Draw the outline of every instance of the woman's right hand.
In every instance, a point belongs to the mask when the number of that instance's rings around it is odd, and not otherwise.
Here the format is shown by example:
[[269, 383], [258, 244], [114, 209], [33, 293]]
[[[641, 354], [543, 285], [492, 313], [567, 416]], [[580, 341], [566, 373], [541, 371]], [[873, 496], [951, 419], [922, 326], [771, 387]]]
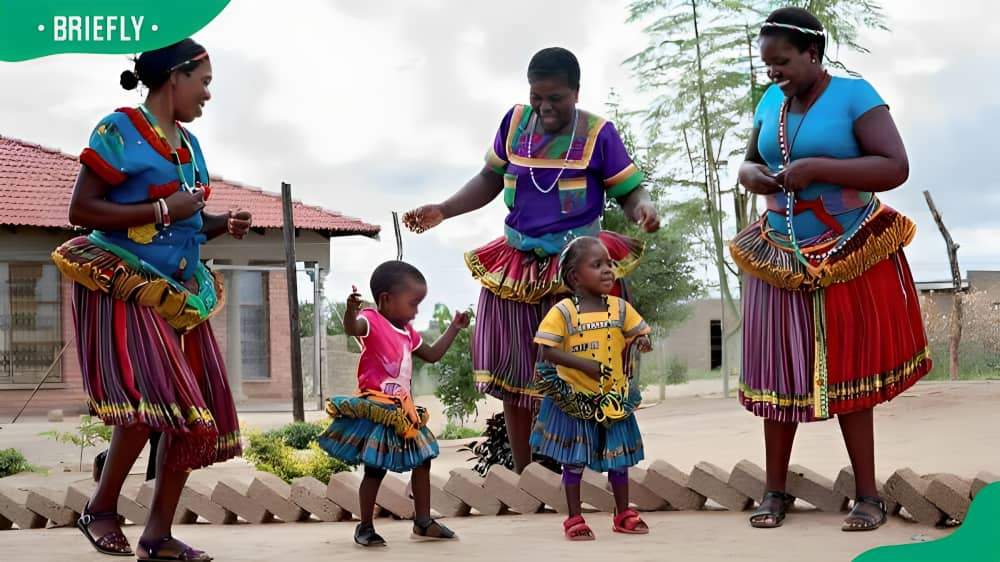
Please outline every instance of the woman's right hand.
[[782, 190], [781, 186], [777, 181], [774, 174], [766, 166], [759, 164], [750, 164], [741, 176], [741, 183], [750, 191], [757, 194], [766, 195], [776, 193]]
[[165, 199], [170, 217], [172, 221], [184, 220], [203, 210], [205, 206], [204, 197], [204, 191], [200, 189], [189, 191], [180, 189]]
[[422, 206], [407, 212], [403, 215], [403, 222], [405, 226], [415, 233], [422, 233], [440, 224], [445, 219], [444, 208], [442, 204], [431, 204]]

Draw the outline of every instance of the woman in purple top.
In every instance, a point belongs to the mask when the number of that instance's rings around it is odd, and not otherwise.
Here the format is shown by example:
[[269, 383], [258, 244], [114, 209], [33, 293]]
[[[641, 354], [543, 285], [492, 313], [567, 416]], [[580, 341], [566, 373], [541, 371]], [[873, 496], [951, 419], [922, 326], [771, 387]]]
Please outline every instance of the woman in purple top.
[[[617, 264], [616, 276], [621, 278], [636, 267], [643, 248], [641, 242], [615, 233], [601, 231], [600, 222], [607, 196], [617, 199], [628, 217], [648, 233], [659, 229], [658, 213], [640, 184], [644, 176], [634, 164], [612, 122], [577, 108], [580, 71], [575, 55], [563, 48], [546, 48], [534, 55], [528, 67], [530, 105], [515, 105], [503, 117], [481, 171], [445, 202], [423, 206], [404, 214], [404, 223], [419, 234], [450, 218], [479, 209], [501, 194], [509, 212], [505, 221], [504, 236], [466, 254], [465, 260], [474, 278], [483, 284], [475, 327], [473, 359], [477, 388], [501, 400], [517, 473], [532, 460], [529, 445], [533, 408], [539, 396], [534, 387], [534, 366], [539, 354], [532, 338], [544, 314], [566, 290], [558, 278], [558, 255], [569, 242], [578, 236], [599, 236]], [[614, 294], [621, 294], [624, 287], [618, 282]]]

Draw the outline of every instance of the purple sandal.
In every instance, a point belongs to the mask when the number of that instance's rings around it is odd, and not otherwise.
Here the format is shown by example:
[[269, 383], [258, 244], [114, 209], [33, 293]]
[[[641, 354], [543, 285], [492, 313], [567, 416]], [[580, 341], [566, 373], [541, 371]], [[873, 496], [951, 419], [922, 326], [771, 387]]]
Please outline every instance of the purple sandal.
[[[207, 562], [212, 561], [213, 557], [200, 550], [195, 549], [175, 539], [171, 536], [166, 536], [151, 543], [149, 542], [140, 540], [138, 544], [147, 553], [147, 557], [141, 557], [137, 558], [137, 562], [171, 562], [184, 561]], [[161, 550], [177, 550], [179, 547], [179, 552], [166, 555], [162, 554]], [[171, 545], [166, 544], [175, 540], [175, 546], [171, 549]]]
[[95, 539], [89, 528], [94, 521], [103, 520], [119, 520], [119, 514], [111, 512], [89, 513], [89, 502], [76, 522], [76, 526], [99, 553], [114, 556], [133, 556], [134, 552], [131, 547], [128, 540], [120, 530], [112, 531]]

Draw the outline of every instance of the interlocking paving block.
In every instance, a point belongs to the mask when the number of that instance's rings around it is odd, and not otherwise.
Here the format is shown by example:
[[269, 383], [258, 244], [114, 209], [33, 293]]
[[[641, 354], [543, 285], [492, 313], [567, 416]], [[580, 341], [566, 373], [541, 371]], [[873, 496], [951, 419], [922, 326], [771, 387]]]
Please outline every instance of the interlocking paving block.
[[992, 483], [1000, 481], [1000, 476], [987, 471], [981, 471], [976, 476], [972, 483], [971, 492], [971, 497], [974, 498], [979, 492], [983, 488]]
[[57, 527], [74, 525], [79, 514], [65, 505], [66, 492], [48, 488], [32, 487], [28, 492], [25, 507], [51, 521], [53, 525]]
[[945, 515], [925, 497], [930, 482], [919, 475], [910, 468], [896, 470], [886, 483], [886, 490], [906, 511], [910, 516], [919, 522], [931, 525], [937, 524]]
[[796, 497], [805, 500], [821, 511], [832, 512], [838, 512], [843, 510], [847, 503], [847, 497], [834, 489], [834, 481], [804, 466], [794, 464], [789, 467], [787, 479], [787, 492]]
[[703, 461], [696, 464], [688, 480], [688, 486], [693, 490], [704, 496], [713, 500], [731, 511], [742, 511], [748, 508], [753, 504], [753, 499], [728, 485], [729, 475], [724, 469], [710, 463]]
[[766, 490], [766, 472], [756, 464], [745, 459], [738, 462], [731, 471], [728, 483], [729, 485], [745, 495], [756, 501], [760, 501], [763, 497]]
[[657, 460], [650, 465], [646, 472], [645, 479], [641, 482], [648, 488], [667, 501], [671, 507], [680, 510], [700, 510], [706, 502], [706, 497], [688, 487], [689, 476], [665, 461]]
[[466, 468], [457, 468], [450, 471], [450, 477], [442, 489], [461, 500], [483, 515], [497, 515], [503, 512], [505, 508], [501, 501], [487, 491], [483, 486], [485, 479], [473, 470]]
[[47, 519], [43, 516], [31, 510], [26, 507], [28, 492], [12, 487], [0, 487], [0, 516], [12, 521], [19, 529], [31, 529], [44, 528], [47, 523]]
[[431, 494], [431, 504], [432, 508], [443, 517], [460, 517], [469, 515], [471, 507], [460, 499], [444, 490], [447, 483], [446, 479], [436, 474], [430, 474]]
[[629, 481], [629, 495], [631, 504], [639, 511], [656, 511], [670, 507], [668, 502], [657, 494], [645, 484], [647, 473], [645, 469], [637, 467], [630, 467], [628, 471]]
[[523, 491], [519, 486], [520, 476], [511, 470], [499, 465], [494, 465], [490, 469], [485, 479], [483, 486], [488, 493], [498, 499], [511, 510], [521, 514], [529, 514], [538, 512], [543, 507], [543, 502]]
[[334, 502], [327, 497], [327, 486], [313, 477], [300, 477], [292, 481], [290, 498], [292, 502], [311, 513], [320, 520], [326, 522], [333, 522], [351, 519], [351, 513]]
[[212, 492], [211, 499], [216, 503], [235, 513], [249, 523], [264, 523], [272, 520], [273, 516], [264, 506], [249, 497], [249, 484], [239, 480], [228, 478], [219, 480]]
[[179, 510], [183, 509], [194, 513], [212, 524], [220, 525], [237, 523], [237, 515], [233, 512], [212, 500], [213, 490], [207, 484], [189, 479], [182, 492], [179, 503]]
[[351, 472], [340, 472], [332, 475], [327, 487], [326, 496], [335, 503], [356, 516], [360, 516], [361, 511], [360, 507], [359, 490], [361, 478], [358, 474]]
[[396, 516], [402, 519], [412, 519], [414, 516], [414, 501], [410, 499], [407, 484], [406, 482], [389, 472], [383, 479], [376, 498], [376, 503]]
[[519, 482], [519, 487], [524, 491], [560, 513], [568, 513], [567, 502], [561, 481], [561, 476], [555, 473], [538, 463], [531, 463], [522, 472]]
[[964, 521], [971, 502], [971, 481], [951, 474], [942, 474], [933, 479], [928, 486], [926, 498], [939, 509], [958, 522]]
[[270, 512], [285, 522], [294, 522], [309, 519], [309, 513], [291, 500], [291, 486], [280, 478], [272, 474], [264, 472], [257, 472], [249, 487], [248, 492], [249, 497], [262, 505]]

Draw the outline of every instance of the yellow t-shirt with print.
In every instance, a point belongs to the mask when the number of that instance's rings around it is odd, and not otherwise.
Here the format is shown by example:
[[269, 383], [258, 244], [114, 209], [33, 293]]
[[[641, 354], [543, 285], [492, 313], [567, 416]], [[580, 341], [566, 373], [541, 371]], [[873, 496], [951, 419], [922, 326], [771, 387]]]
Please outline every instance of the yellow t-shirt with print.
[[570, 384], [579, 392], [596, 393], [622, 387], [624, 382], [623, 353], [628, 344], [637, 337], [651, 332], [649, 326], [629, 303], [619, 297], [608, 297], [608, 311], [589, 312], [578, 315], [574, 302], [568, 298], [557, 303], [546, 315], [540, 324], [533, 341], [538, 344], [559, 349], [582, 358], [599, 361], [603, 364], [609, 364], [609, 355], [613, 374], [604, 389], [600, 389], [598, 381], [578, 370], [558, 365], [557, 372], [560, 378]]

